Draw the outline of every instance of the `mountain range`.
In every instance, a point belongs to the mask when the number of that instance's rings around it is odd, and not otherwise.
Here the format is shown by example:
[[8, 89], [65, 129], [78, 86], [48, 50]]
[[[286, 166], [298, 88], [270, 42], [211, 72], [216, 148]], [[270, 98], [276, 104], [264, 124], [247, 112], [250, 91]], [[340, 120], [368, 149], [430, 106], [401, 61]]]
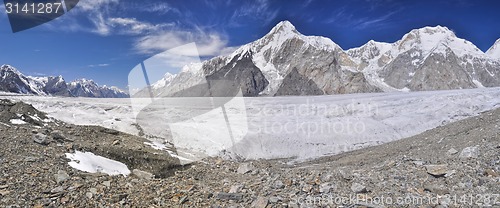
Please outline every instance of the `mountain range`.
[[127, 93], [115, 87], [100, 86], [92, 80], [80, 79], [67, 83], [62, 76], [36, 77], [26, 76], [15, 68], [9, 65], [2, 65], [0, 68], [0, 91], [16, 93], [47, 96], [80, 97], [111, 98], [125, 98], [130, 96]]
[[[162, 97], [175, 96], [205, 96], [210, 95], [231, 96], [231, 89], [240, 88], [244, 96], [278, 96], [335, 94], [404, 91], [415, 91], [461, 89], [500, 86], [500, 39], [485, 53], [469, 41], [457, 37], [453, 31], [444, 26], [426, 27], [412, 30], [395, 43], [384, 43], [371, 40], [360, 47], [345, 50], [328, 38], [324, 37], [303, 35], [288, 21], [282, 21], [263, 37], [240, 47], [230, 55], [216, 57], [201, 63], [187, 65], [176, 75], [168, 74], [162, 79], [151, 86], [154, 96]], [[143, 90], [133, 96], [141, 97], [151, 95]]]

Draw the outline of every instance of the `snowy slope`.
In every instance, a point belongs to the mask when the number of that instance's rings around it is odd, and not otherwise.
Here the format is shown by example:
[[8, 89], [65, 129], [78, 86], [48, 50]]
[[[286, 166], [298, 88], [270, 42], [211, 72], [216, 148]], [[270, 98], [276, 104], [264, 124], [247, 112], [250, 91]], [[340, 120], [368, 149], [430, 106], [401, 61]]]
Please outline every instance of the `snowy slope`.
[[492, 47], [490, 47], [486, 53], [488, 55], [492, 58], [499, 60], [500, 60], [500, 39], [498, 39], [494, 44]]

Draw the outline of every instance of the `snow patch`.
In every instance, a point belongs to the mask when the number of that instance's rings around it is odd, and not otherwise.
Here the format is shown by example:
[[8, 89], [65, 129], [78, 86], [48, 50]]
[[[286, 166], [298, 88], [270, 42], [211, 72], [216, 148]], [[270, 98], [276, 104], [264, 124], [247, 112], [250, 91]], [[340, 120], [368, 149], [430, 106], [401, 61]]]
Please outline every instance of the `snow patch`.
[[20, 119], [11, 119], [10, 122], [11, 124], [18, 125], [22, 125], [26, 124], [26, 122]]
[[120, 162], [116, 161], [100, 156], [95, 155], [90, 152], [83, 152], [77, 151], [74, 153], [66, 153], [66, 157], [71, 160], [68, 164], [72, 167], [81, 171], [92, 173], [104, 173], [110, 175], [120, 175], [126, 176], [131, 173], [127, 166]]
[[168, 147], [164, 144], [160, 142], [156, 141], [153, 141], [149, 142], [144, 142], [144, 144], [148, 145], [154, 149], [157, 150], [166, 150], [167, 148]]

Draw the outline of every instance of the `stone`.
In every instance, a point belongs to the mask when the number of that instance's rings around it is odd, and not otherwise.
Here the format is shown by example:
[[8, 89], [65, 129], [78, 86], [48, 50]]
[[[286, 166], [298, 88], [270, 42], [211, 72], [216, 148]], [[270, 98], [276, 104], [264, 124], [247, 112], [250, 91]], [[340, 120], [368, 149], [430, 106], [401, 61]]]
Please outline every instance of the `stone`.
[[329, 193], [331, 189], [332, 188], [330, 183], [324, 183], [322, 184], [321, 184], [319, 188], [319, 192], [325, 194]]
[[55, 180], [57, 183], [61, 183], [69, 179], [70, 177], [67, 172], [60, 170], [59, 170], [57, 174], [54, 175], [55, 179]]
[[355, 193], [366, 193], [368, 192], [365, 186], [362, 185], [358, 183], [353, 183], [351, 186], [351, 190]]
[[105, 186], [109, 188], [111, 185], [111, 181], [104, 181], [102, 184]]
[[427, 173], [435, 177], [441, 177], [447, 174], [448, 170], [448, 166], [446, 164], [443, 164], [439, 165], [427, 165], [425, 166]]
[[279, 189], [283, 189], [285, 186], [283, 182], [281, 180], [277, 180], [274, 184], [274, 188]]
[[484, 173], [485, 176], [494, 177], [499, 177], [499, 174], [494, 171], [495, 170], [490, 169], [486, 169]]
[[456, 173], [456, 171], [454, 170], [449, 170], [449, 172], [448, 170], [444, 176], [445, 177], [447, 178], [450, 177]]
[[241, 164], [240, 164], [237, 170], [237, 173], [242, 174], [244, 174], [252, 172], [256, 168], [252, 165], [254, 164], [248, 163], [243, 163]]
[[59, 141], [64, 141], [66, 140], [66, 136], [60, 131], [58, 130], [56, 130], [52, 132], [51, 135], [52, 139]]
[[60, 186], [58, 187], [57, 187], [51, 190], [50, 193], [55, 194], [56, 193], [60, 193], [64, 192], [65, 188], [64, 190], [64, 187]]
[[231, 186], [231, 187], [229, 191], [229, 193], [237, 193], [244, 187], [241, 185], [235, 185]]
[[123, 200], [124, 199], [128, 197], [128, 194], [124, 193], [122, 194], [116, 194], [111, 197], [112, 201], [115, 203], [116, 203]]
[[420, 160], [415, 160], [417, 161], [413, 161], [413, 164], [417, 166], [422, 166], [426, 163], [425, 162]]
[[120, 132], [116, 130], [106, 128], [102, 128], [100, 131], [100, 132], [113, 135], [118, 135]]
[[459, 158], [465, 158], [463, 159], [472, 158], [478, 158], [479, 156], [479, 148], [476, 146], [472, 147], [467, 147], [463, 149], [460, 153]]
[[153, 179], [154, 177], [155, 176], [151, 173], [144, 171], [136, 169], [132, 170], [132, 175], [140, 179]]
[[91, 188], [90, 187], [89, 192], [95, 195], [96, 193], [97, 195], [97, 189], [95, 188]]
[[302, 191], [306, 192], [307, 193], [311, 192], [313, 188], [313, 186], [308, 184], [307, 184], [302, 187]]
[[279, 197], [270, 197], [269, 200], [269, 202], [275, 204], [283, 200]]
[[436, 194], [441, 195], [449, 194], [449, 191], [443, 186], [441, 186], [433, 184], [429, 184], [425, 186], [424, 189], [425, 190]]
[[8, 190], [0, 190], [0, 196], [5, 196], [11, 193], [10, 192], [9, 190]]
[[181, 205], [188, 201], [188, 198], [189, 197], [185, 196], [183, 197], [179, 200], [179, 204], [181, 204]]
[[38, 159], [39, 158], [33, 157], [27, 157], [23, 160], [26, 162], [36, 162]]
[[446, 152], [450, 155], [453, 155], [458, 153], [458, 151], [456, 149], [452, 148], [450, 149]]
[[42, 134], [43, 133], [39, 133], [34, 135], [32, 136], [34, 137], [32, 137], [35, 143], [41, 144], [42, 145], [46, 145], [50, 144], [50, 142], [46, 135]]
[[269, 203], [269, 200], [267, 198], [263, 197], [258, 197], [251, 205], [251, 207], [256, 208], [266, 208]]
[[232, 193], [228, 193], [220, 192], [216, 194], [216, 198], [218, 199], [225, 200], [231, 200], [238, 201], [243, 199], [243, 195], [242, 194]]

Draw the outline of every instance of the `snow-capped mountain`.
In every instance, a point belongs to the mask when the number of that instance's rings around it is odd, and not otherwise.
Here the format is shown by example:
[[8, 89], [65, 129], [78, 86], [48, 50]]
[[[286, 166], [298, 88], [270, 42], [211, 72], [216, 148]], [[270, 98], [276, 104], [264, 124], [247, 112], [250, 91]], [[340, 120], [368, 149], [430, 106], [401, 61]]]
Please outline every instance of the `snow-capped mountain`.
[[87, 80], [83, 79], [74, 81], [70, 83], [67, 83], [62, 76], [37, 77], [27, 76], [24, 75], [15, 68], [9, 65], [2, 65], [0, 68], [0, 91], [10, 92], [23, 94], [44, 95], [71, 97], [88, 97], [111, 98], [119, 98], [128, 97], [128, 94], [121, 90], [115, 87], [100, 86], [91, 80]]
[[11, 66], [7, 65], [2, 65], [0, 68], [0, 91], [27, 94], [45, 94], [41, 88], [42, 84], [37, 80], [26, 77], [15, 68]]
[[[268, 34], [256, 41], [243, 46], [228, 56], [221, 56], [205, 61], [201, 64], [186, 65], [179, 74], [171, 83], [169, 87], [164, 88], [160, 96], [204, 96], [209, 93], [199, 88], [184, 90], [205, 82], [213, 89], [218, 89], [241, 88], [244, 96], [274, 95], [313, 95], [347, 93], [368, 92], [378, 92], [379, 88], [368, 83], [361, 72], [354, 70], [356, 66], [347, 53], [339, 46], [327, 38], [316, 36], [307, 36], [300, 34], [290, 22], [284, 21], [273, 28]], [[216, 90], [217, 96], [224, 96], [228, 94]]]
[[151, 85], [151, 88], [147, 88], [136, 91], [138, 92], [132, 93], [134, 97], [148, 97], [152, 95], [150, 94], [151, 92], [154, 96], [159, 96], [162, 92], [163, 89], [170, 86], [171, 82], [177, 77], [177, 74], [172, 74], [167, 72], [163, 77], [163, 78]]
[[[240, 47], [229, 56], [221, 56], [196, 64], [185, 66], [179, 74], [167, 86], [161, 81], [152, 86], [166, 86], [156, 90], [155, 96], [206, 96], [207, 92], [194, 85], [203, 86], [203, 82], [212, 89], [224, 90], [228, 88], [241, 88], [244, 96], [268, 95], [272, 96], [336, 94], [387, 91], [411, 91], [457, 89], [500, 86], [500, 60], [492, 58], [497, 47], [493, 46], [487, 54], [478, 49], [473, 43], [457, 37], [453, 31], [443, 26], [427, 27], [413, 30], [394, 43], [382, 43], [371, 40], [363, 46], [345, 51], [331, 40], [325, 37], [301, 35], [289, 21], [283, 21], [274, 27], [270, 32], [260, 39]], [[213, 84], [218, 80], [226, 80], [225, 84]]]
[[439, 26], [412, 30], [400, 40], [391, 44], [371, 41], [361, 47], [348, 50], [352, 58], [358, 65], [358, 70], [363, 71], [369, 80], [386, 90], [410, 90], [414, 91], [425, 90], [437, 90], [500, 86], [499, 72], [500, 64], [489, 57], [469, 41], [459, 38], [448, 28]]
[[69, 92], [72, 96], [79, 97], [84, 97], [107, 98], [124, 98], [128, 97], [128, 94], [121, 90], [116, 87], [100, 86], [92, 80], [82, 79], [78, 79], [67, 84]]
[[498, 39], [494, 44], [492, 47], [490, 47], [486, 53], [486, 54], [495, 59], [496, 59], [500, 60], [500, 39]]

